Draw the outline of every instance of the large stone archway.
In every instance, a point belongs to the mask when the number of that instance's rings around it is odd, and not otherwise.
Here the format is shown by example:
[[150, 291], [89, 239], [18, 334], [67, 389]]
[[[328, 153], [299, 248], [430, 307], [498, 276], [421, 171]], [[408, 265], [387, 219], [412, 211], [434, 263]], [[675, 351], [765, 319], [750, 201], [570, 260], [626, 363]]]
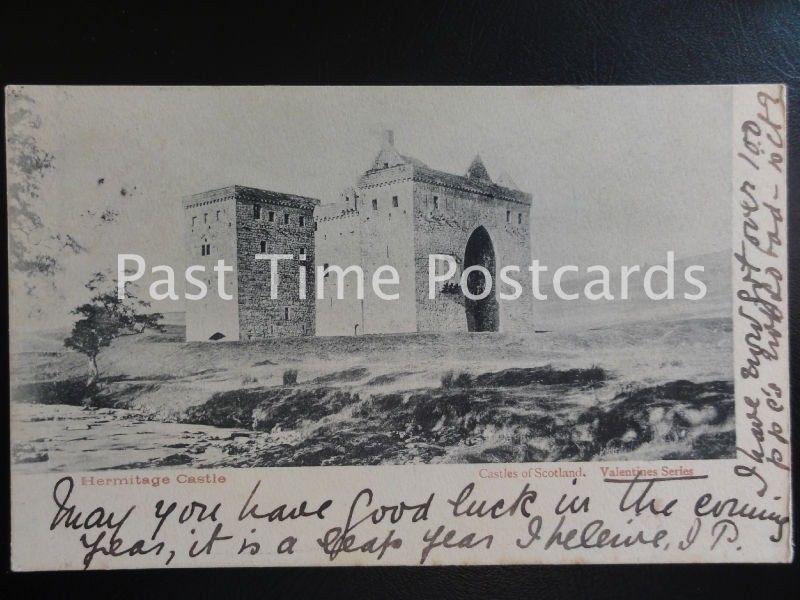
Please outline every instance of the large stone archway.
[[[473, 231], [468, 240], [465, 249], [463, 266], [464, 270], [475, 265], [479, 265], [485, 268], [490, 274], [492, 278], [492, 286], [491, 291], [486, 297], [479, 300], [475, 300], [465, 297], [465, 311], [468, 331], [473, 332], [499, 331], [499, 310], [495, 294], [496, 282], [496, 260], [494, 248], [489, 233], [483, 226], [479, 226]], [[483, 274], [479, 271], [472, 271], [467, 278], [467, 289], [474, 295], [479, 295], [485, 290], [486, 282]]]

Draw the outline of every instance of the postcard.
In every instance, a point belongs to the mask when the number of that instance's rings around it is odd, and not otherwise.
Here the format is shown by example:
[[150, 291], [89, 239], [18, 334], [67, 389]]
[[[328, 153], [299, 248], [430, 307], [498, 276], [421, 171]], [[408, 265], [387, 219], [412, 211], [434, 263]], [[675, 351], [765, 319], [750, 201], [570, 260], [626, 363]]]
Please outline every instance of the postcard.
[[9, 86], [6, 90], [9, 261], [12, 568], [20, 571], [259, 566], [778, 562], [792, 561], [787, 275], [786, 92], [782, 84], [730, 86], [548, 87], [177, 87]]

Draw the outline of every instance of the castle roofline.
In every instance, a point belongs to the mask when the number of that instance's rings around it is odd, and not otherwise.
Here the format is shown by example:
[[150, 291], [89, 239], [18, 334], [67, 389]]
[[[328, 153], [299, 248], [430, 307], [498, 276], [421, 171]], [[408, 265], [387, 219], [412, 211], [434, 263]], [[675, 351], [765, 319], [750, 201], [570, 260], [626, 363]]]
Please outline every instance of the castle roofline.
[[466, 175], [466, 177], [472, 180], [476, 180], [488, 183], [493, 183], [484, 164], [480, 156], [481, 155], [476, 155], [468, 169]]
[[531, 194], [518, 190], [508, 188], [488, 180], [472, 178], [467, 176], [452, 174], [427, 167], [413, 166], [413, 180], [425, 183], [507, 200], [531, 206], [532, 200]]
[[228, 195], [233, 194], [236, 186], [231, 185], [220, 188], [217, 188], [184, 196], [183, 197], [184, 200], [201, 199], [205, 197], [216, 197]]
[[411, 179], [416, 181], [495, 198], [502, 199], [530, 206], [532, 202], [531, 194], [493, 182], [479, 155], [474, 158], [465, 175], [457, 175], [434, 169], [416, 158], [399, 153], [394, 146], [394, 133], [390, 130], [386, 130], [383, 135], [382, 147], [369, 169], [359, 178], [359, 187], [368, 187], [385, 184], [394, 181]]
[[321, 203], [319, 199], [283, 192], [279, 192], [249, 187], [238, 185], [234, 185], [236, 198], [248, 198], [270, 202], [282, 202], [288, 201], [313, 208]]
[[[372, 187], [400, 180], [411, 180], [452, 189], [510, 201], [529, 206], [533, 203], [531, 194], [520, 190], [509, 188], [489, 180], [472, 178], [468, 176], [453, 174], [434, 169], [415, 159], [411, 160], [404, 156], [405, 162], [401, 164], [384, 168], [368, 170], [359, 180], [359, 187]], [[392, 177], [392, 171], [397, 171], [397, 177]]]
[[314, 220], [318, 222], [325, 222], [334, 220], [345, 219], [357, 216], [361, 213], [359, 210], [345, 203], [335, 203], [333, 204], [324, 204], [317, 207], [314, 213]]
[[293, 206], [311, 209], [320, 204], [320, 200], [315, 198], [239, 185], [231, 185], [224, 187], [206, 191], [184, 197], [182, 201], [184, 207], [214, 200], [230, 199], [259, 201], [286, 206]]

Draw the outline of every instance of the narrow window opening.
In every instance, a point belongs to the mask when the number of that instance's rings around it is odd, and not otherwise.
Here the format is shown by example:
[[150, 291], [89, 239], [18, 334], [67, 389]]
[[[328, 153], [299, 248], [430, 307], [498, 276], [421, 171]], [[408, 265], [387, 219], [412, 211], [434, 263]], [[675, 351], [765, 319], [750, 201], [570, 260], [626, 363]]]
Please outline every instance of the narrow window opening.
[[288, 225], [290, 221], [290, 217], [289, 213], [284, 213], [284, 218], [283, 220], [285, 225]]
[[261, 217], [261, 207], [258, 205], [254, 205], [253, 210], [253, 215], [254, 219], [260, 219]]
[[395, 208], [399, 207], [398, 196], [393, 196], [392, 199], [392, 206]]
[[261, 241], [260, 244], [260, 251], [261, 253], [265, 253], [266, 251], [266, 241]]
[[377, 211], [378, 207], [377, 199], [373, 199], [372, 202], [372, 209]]
[[507, 222], [510, 222], [511, 215], [511, 211], [509, 210], [507, 210], [506, 213], [506, 218]]
[[290, 311], [289, 307], [285, 307], [284, 310], [284, 320], [288, 321], [290, 318]]
[[522, 214], [520, 213], [518, 213], [518, 224], [522, 224]]
[[268, 214], [268, 221], [270, 222], [274, 222], [274, 211], [269, 211]]
[[300, 216], [299, 219], [299, 225], [300, 227], [304, 227], [305, 225], [305, 218], [304, 216]]
[[438, 208], [438, 196], [434, 196], [433, 199], [433, 204], [434, 210], [437, 210]]

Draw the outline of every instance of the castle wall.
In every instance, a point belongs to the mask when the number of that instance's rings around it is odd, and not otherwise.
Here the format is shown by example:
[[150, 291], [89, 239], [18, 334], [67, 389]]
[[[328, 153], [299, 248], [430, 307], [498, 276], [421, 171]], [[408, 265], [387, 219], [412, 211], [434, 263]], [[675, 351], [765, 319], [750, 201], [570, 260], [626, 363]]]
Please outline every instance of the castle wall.
[[[407, 167], [403, 165], [362, 179], [357, 191], [363, 201], [360, 209], [361, 217], [362, 266], [365, 272], [365, 280], [369, 286], [365, 295], [364, 310], [364, 331], [371, 334], [390, 333], [405, 333], [417, 331], [415, 302], [414, 243], [412, 181], [404, 177]], [[371, 285], [374, 272], [383, 265], [391, 265], [398, 271], [400, 285], [386, 285], [381, 288], [387, 294], [400, 294], [397, 300], [380, 299], [373, 291]]]
[[[346, 268], [351, 265], [361, 265], [361, 230], [359, 213], [350, 205], [336, 205], [319, 206], [316, 212], [322, 212], [322, 216], [317, 216], [316, 247], [315, 263], [317, 268], [327, 265], [336, 265]], [[337, 299], [336, 276], [332, 274], [323, 278], [323, 299], [316, 299], [316, 336], [353, 336], [356, 330], [363, 333], [364, 327], [362, 305], [356, 296], [355, 275], [349, 274], [343, 278], [343, 299]]]
[[[235, 341], [239, 339], [238, 288], [236, 277], [229, 273], [225, 280], [225, 293], [233, 296], [233, 300], [222, 300], [217, 292], [217, 274], [212, 270], [218, 260], [223, 259], [226, 265], [237, 267], [236, 236], [236, 206], [233, 187], [192, 196], [183, 200], [184, 216], [184, 235], [187, 251], [187, 265], [204, 265], [205, 273], [194, 273], [194, 277], [206, 283], [208, 290], [206, 297], [200, 300], [186, 300], [186, 341], [206, 341], [215, 334], [222, 334], [225, 341]], [[198, 291], [191, 285], [188, 292], [193, 293]], [[204, 245], [209, 248], [208, 255], [203, 249]]]
[[[445, 254], [454, 257], [458, 270], [450, 281], [458, 283], [464, 266], [464, 256], [468, 238], [477, 227], [482, 226], [488, 231], [494, 248], [496, 268], [494, 286], [498, 290], [500, 268], [507, 265], [518, 265], [521, 270], [511, 276], [522, 284], [523, 294], [519, 299], [511, 301], [498, 300], [500, 332], [518, 331], [531, 326], [530, 266], [530, 205], [523, 203], [430, 183], [414, 182], [414, 211], [417, 321], [419, 332], [454, 332], [467, 331], [467, 322], [462, 293], [441, 293], [445, 284], [438, 284], [436, 299], [428, 299], [428, 263], [430, 254]], [[443, 262], [439, 272], [444, 273], [447, 265]], [[504, 290], [510, 294], [513, 290], [504, 285]]]
[[[404, 166], [363, 177], [355, 191], [355, 195], [342, 204], [319, 207], [317, 221], [317, 265], [361, 266], [364, 274], [364, 299], [358, 299], [354, 274], [345, 275], [344, 299], [337, 299], [337, 275], [331, 274], [324, 279], [324, 299], [317, 301], [317, 335], [328, 336], [415, 332], [416, 326], [413, 250], [413, 203], [408, 168]], [[391, 265], [398, 271], [399, 285], [383, 285], [381, 289], [387, 295], [400, 294], [397, 300], [380, 299], [372, 290], [372, 279], [376, 270], [385, 265]]]
[[[313, 217], [313, 202], [282, 201], [282, 195], [237, 186], [236, 229], [238, 239], [237, 258], [239, 337], [242, 341], [279, 336], [296, 336], [313, 335], [315, 331], [314, 286], [315, 235]], [[270, 263], [266, 260], [256, 260], [255, 255], [262, 253], [261, 242], [265, 242], [265, 254], [294, 254], [294, 259], [278, 261], [278, 290], [276, 299], [270, 298]], [[306, 299], [300, 298], [300, 267], [304, 264], [306, 268]], [[303, 250], [307, 258], [302, 264], [299, 256]], [[260, 216], [256, 219], [254, 206], [260, 207]], [[288, 224], [284, 220], [288, 214]], [[268, 218], [272, 212], [272, 221]]]

